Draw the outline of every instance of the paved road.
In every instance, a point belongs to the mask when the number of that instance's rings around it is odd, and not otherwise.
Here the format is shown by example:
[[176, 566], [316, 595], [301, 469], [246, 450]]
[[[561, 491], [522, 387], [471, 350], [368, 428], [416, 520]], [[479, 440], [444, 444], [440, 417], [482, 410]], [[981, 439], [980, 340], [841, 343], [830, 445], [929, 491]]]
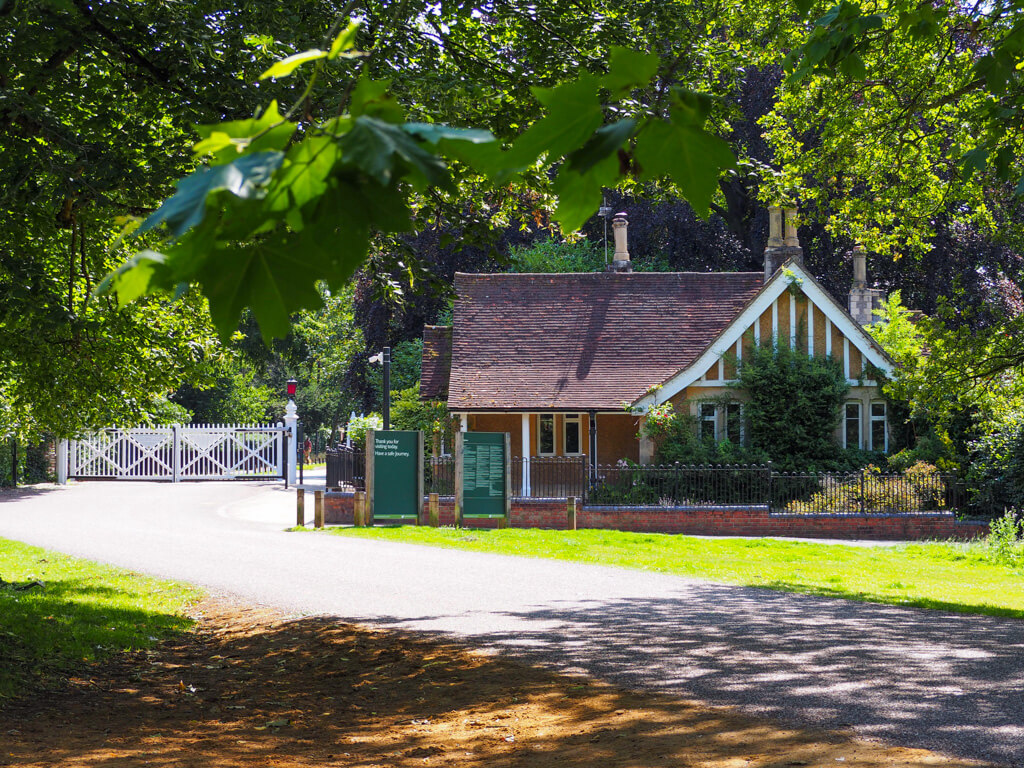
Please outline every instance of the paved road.
[[0, 494], [0, 535], [163, 576], [186, 580], [290, 611], [323, 613], [385, 625], [443, 634], [563, 670], [584, 672], [610, 681], [743, 708], [793, 723], [852, 728], [862, 736], [1015, 766], [1024, 765], [1024, 622], [886, 607], [732, 587], [643, 572], [282, 532], [294, 520], [294, 492], [256, 484], [204, 484], [85, 483], [71, 487]]

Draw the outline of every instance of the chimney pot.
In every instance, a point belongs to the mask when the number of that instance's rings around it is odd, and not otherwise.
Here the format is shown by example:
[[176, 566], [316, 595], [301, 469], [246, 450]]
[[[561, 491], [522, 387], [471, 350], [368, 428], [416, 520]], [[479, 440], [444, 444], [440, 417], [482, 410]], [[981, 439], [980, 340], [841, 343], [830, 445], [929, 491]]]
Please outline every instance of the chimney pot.
[[867, 286], [866, 269], [866, 253], [861, 245], [857, 244], [854, 248], [853, 253], [853, 287], [859, 289], [865, 289]]
[[613, 229], [615, 245], [613, 260], [607, 269], [613, 272], [632, 272], [632, 267], [628, 247], [628, 220], [626, 212], [619, 212], [613, 219]]
[[767, 247], [780, 247], [784, 245], [783, 236], [782, 209], [778, 206], [769, 206], [769, 218], [770, 230]]
[[868, 288], [866, 274], [866, 253], [862, 246], [858, 244], [853, 249], [853, 279], [849, 297], [849, 310], [851, 315], [860, 325], [865, 326], [878, 322], [879, 318], [875, 316], [873, 310], [880, 307], [885, 298], [884, 292], [880, 289]]
[[796, 223], [797, 208], [785, 208], [785, 234], [784, 245], [788, 248], [800, 248]]

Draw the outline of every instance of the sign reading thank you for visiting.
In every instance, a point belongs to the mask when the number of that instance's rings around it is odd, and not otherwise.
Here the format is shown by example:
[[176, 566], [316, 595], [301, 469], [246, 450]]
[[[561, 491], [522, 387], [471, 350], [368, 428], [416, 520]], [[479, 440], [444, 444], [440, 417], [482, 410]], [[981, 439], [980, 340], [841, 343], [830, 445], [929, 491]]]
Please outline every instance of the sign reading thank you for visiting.
[[418, 519], [423, 497], [423, 433], [418, 431], [367, 431], [367, 499], [370, 521], [409, 519]]

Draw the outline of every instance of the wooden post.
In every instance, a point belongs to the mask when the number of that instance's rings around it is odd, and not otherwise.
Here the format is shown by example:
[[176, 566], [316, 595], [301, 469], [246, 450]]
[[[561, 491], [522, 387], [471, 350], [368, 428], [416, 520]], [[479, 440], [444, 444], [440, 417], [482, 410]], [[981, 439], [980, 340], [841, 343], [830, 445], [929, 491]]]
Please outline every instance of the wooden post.
[[567, 502], [567, 530], [577, 530], [577, 497], [568, 497]]
[[314, 527], [320, 529], [324, 527], [324, 490], [314, 490]]
[[298, 488], [296, 491], [297, 508], [296, 521], [297, 526], [304, 526], [305, 520], [305, 513], [304, 506], [305, 492], [303, 488]]
[[463, 521], [463, 507], [464, 503], [463, 486], [464, 464], [464, 432], [455, 432], [455, 490], [454, 523], [456, 527], [462, 527]]
[[506, 528], [511, 526], [511, 512], [512, 490], [511, 465], [511, 436], [507, 431], [504, 435], [504, 471], [505, 480], [504, 507], [504, 516], [499, 522], [499, 528]]
[[354, 518], [353, 522], [355, 527], [363, 527], [366, 525], [365, 518], [365, 512], [366, 494], [362, 491], [356, 491], [354, 494]]
[[417, 431], [417, 465], [416, 490], [416, 524], [418, 527], [421, 523], [423, 502], [425, 494], [425, 480], [424, 476], [425, 464], [425, 436], [423, 430]]
[[362, 526], [371, 526], [374, 508], [375, 482], [375, 430], [367, 430], [365, 441], [365, 503]]
[[429, 494], [428, 509], [428, 525], [431, 527], [439, 527], [440, 523], [439, 518], [439, 494], [435, 493]]

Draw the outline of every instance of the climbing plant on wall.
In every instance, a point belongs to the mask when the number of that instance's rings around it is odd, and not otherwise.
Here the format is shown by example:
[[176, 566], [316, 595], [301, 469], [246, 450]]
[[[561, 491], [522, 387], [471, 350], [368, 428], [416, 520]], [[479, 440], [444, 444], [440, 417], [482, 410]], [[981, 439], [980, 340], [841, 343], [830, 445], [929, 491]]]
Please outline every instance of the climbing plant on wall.
[[785, 471], [835, 469], [842, 463], [842, 452], [833, 435], [841, 417], [841, 407], [850, 389], [839, 362], [830, 357], [812, 356], [784, 345], [776, 346], [768, 345], [754, 348], [745, 354], [739, 366], [737, 386], [746, 392], [748, 399], [744, 407], [749, 442], [752, 447], [763, 450], [778, 469]]

